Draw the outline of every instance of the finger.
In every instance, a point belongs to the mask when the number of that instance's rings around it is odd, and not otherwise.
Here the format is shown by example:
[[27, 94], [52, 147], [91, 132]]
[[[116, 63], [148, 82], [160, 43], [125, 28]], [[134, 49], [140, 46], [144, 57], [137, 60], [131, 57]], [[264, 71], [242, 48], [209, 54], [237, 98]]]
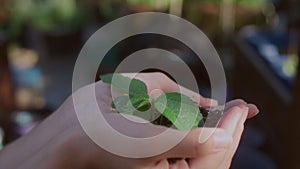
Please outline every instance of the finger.
[[[244, 109], [248, 109], [246, 105], [242, 102], [239, 100], [230, 103], [230, 106], [235, 105], [227, 110], [220, 123], [219, 126], [234, 137], [233, 140], [232, 144], [227, 149], [222, 152], [211, 154], [209, 156], [202, 158], [198, 158], [190, 161], [190, 164], [191, 168], [196, 168], [201, 166], [205, 166], [207, 168], [216, 167], [219, 169], [226, 169], [230, 167], [227, 167], [231, 164], [231, 160], [238, 145], [240, 138], [241, 133], [243, 129], [243, 125], [246, 118], [248, 114]], [[212, 160], [216, 162], [212, 163], [211, 162]], [[235, 104], [237, 103], [242, 103], [240, 104]]]
[[228, 132], [233, 135], [234, 138], [233, 143], [230, 147], [226, 152], [224, 156], [224, 160], [222, 162], [219, 166], [218, 169], [229, 168], [233, 156], [238, 146], [240, 140], [241, 134], [241, 133], [243, 130], [243, 125], [248, 115], [248, 109], [249, 109], [245, 104], [241, 104], [230, 108], [226, 113], [223, 118], [219, 126]]
[[188, 160], [188, 163], [191, 169], [216, 169], [222, 163], [223, 163], [226, 151], [226, 150], [210, 154], [206, 156], [196, 158], [192, 158]]
[[187, 161], [183, 159], [181, 160], [177, 160], [175, 163], [170, 165], [170, 169], [189, 169], [190, 168], [187, 162], [185, 162]]
[[213, 99], [202, 97], [200, 97], [200, 101], [198, 105], [204, 108], [206, 108], [218, 106], [218, 101]]
[[247, 106], [249, 109], [248, 115], [247, 118], [251, 118], [255, 116], [259, 113], [259, 110], [256, 105], [252, 104], [247, 104]]
[[224, 110], [225, 112], [229, 110], [231, 108], [235, 106], [238, 106], [243, 104], [247, 106], [248, 108], [249, 106], [248, 118], [252, 118], [253, 117], [259, 113], [259, 111], [256, 105], [252, 104], [247, 104], [244, 100], [240, 99], [237, 99], [233, 100], [225, 104], [225, 108]]
[[[178, 158], [183, 157], [183, 158], [203, 156], [210, 153], [220, 151], [227, 148], [231, 145], [232, 141], [232, 136], [230, 135], [222, 129], [204, 128], [198, 128], [196, 129], [192, 129], [184, 139], [177, 145], [173, 148], [167, 152], [161, 155], [160, 158]], [[200, 137], [199, 139], [200, 134], [204, 135], [213, 134], [204, 142], [200, 141]], [[183, 131], [178, 131], [181, 132]]]
[[167, 160], [168, 159], [165, 159], [161, 160], [156, 164], [155, 169], [169, 169], [169, 164]]
[[219, 124], [219, 128], [220, 127], [227, 131], [228, 133], [233, 134], [236, 127], [242, 115], [245, 114], [246, 114], [247, 116], [248, 112], [244, 112], [244, 109], [248, 107], [242, 103], [241, 105], [235, 106], [231, 108], [227, 111], [226, 111]]
[[204, 108], [206, 108], [216, 106], [218, 105], [218, 101], [213, 99], [206, 98], [195, 92], [184, 87], [180, 86], [178, 87], [180, 88], [174, 88], [172, 89], [174, 90], [169, 92], [181, 92], [183, 94], [188, 96], [195, 102], [200, 106]]
[[140, 74], [132, 73], [126, 73], [122, 75], [132, 78], [135, 78], [140, 80], [146, 83], [150, 94], [153, 90], [161, 89], [164, 92], [178, 92], [188, 96], [189, 97], [200, 106], [205, 108], [218, 105], [218, 102], [215, 100], [206, 98], [195, 92], [179, 85], [165, 75], [161, 73], [138, 73]]
[[156, 99], [163, 94], [165, 93], [160, 89], [155, 89], [153, 90], [148, 94], [154, 99]]
[[247, 107], [243, 109], [244, 113], [243, 112], [240, 118], [233, 134], [233, 143], [229, 150], [226, 152], [225, 157], [222, 164], [221, 164], [219, 168], [222, 169], [225, 167], [228, 168], [230, 167], [232, 159], [237, 149], [244, 129], [244, 122], [246, 121], [247, 117], [247, 111], [250, 109]]
[[154, 73], [122, 73], [122, 75], [123, 75], [130, 78], [134, 78], [143, 81], [147, 86], [149, 94], [152, 90], [156, 89], [160, 89], [164, 91], [165, 92], [171, 89], [173, 90], [173, 88], [178, 88], [178, 85], [172, 80], [162, 73], [157, 73], [158, 72]]
[[240, 120], [239, 124], [238, 124], [233, 136], [233, 146], [231, 148], [231, 158], [232, 158], [238, 147], [239, 143], [241, 139], [242, 134], [244, 130], [244, 123], [246, 118], [247, 117], [243, 115]]
[[240, 99], [234, 99], [236, 100], [232, 100], [228, 102], [225, 104], [225, 108], [224, 111], [226, 112], [233, 107], [242, 105], [246, 105], [247, 104], [244, 100]]

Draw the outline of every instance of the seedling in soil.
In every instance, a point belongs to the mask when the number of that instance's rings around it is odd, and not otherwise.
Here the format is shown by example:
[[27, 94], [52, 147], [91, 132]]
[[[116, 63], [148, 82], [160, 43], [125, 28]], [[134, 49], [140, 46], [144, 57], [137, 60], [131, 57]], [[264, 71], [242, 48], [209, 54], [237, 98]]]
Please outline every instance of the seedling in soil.
[[113, 88], [117, 89], [117, 90], [124, 95], [115, 98], [113, 101], [112, 106], [113, 109], [120, 113], [128, 114], [138, 116], [145, 119], [150, 121], [154, 124], [159, 125], [163, 125], [169, 127], [173, 127], [180, 130], [186, 130], [203, 126], [204, 122], [208, 114], [208, 110], [201, 108], [193, 101], [187, 96], [183, 94], [175, 92], [161, 94], [157, 99], [154, 99], [148, 95], [147, 87], [145, 83], [137, 79], [126, 77], [120, 74], [115, 73], [115, 74], [100, 75], [101, 80], [105, 83], [111, 84]]

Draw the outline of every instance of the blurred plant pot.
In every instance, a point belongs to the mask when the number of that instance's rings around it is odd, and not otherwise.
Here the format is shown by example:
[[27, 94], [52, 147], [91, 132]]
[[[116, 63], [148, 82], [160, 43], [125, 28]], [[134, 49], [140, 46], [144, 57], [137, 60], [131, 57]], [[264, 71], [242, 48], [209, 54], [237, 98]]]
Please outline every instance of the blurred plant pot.
[[5, 142], [9, 141], [11, 137], [10, 132], [12, 128], [9, 117], [10, 114], [14, 108], [14, 100], [13, 87], [11, 73], [9, 69], [9, 65], [7, 55], [8, 49], [7, 51], [8, 45], [8, 34], [6, 31], [0, 30], [0, 121], [1, 127], [3, 127], [5, 134], [5, 138], [4, 142]]
[[205, 2], [199, 1], [192, 1], [186, 3], [183, 9], [183, 12], [187, 20], [188, 20], [194, 24], [201, 28], [201, 29], [210, 39], [214, 39], [220, 33], [219, 20], [221, 9], [221, 4], [216, 2], [211, 2], [203, 1]]
[[54, 30], [47, 32], [42, 32], [42, 34], [44, 38], [46, 44], [47, 50], [51, 56], [52, 55], [58, 54], [61, 55], [66, 55], [79, 53], [83, 44], [82, 39], [82, 30], [80, 29], [71, 31], [62, 29], [56, 29], [58, 30]]
[[8, 35], [5, 31], [1, 31], [0, 29], [0, 103], [1, 105], [0, 109], [1, 111], [3, 105], [5, 109], [6, 108], [9, 108], [13, 107], [13, 98], [12, 89], [11, 76], [9, 68], [8, 60], [7, 56], [8, 40]]
[[83, 44], [82, 39], [82, 29], [76, 29], [72, 30], [70, 29], [58, 28], [48, 31], [42, 31], [37, 29], [31, 25], [27, 24], [28, 25], [25, 25], [23, 30], [22, 45], [23, 47], [37, 50], [40, 55], [48, 57], [48, 56], [51, 57], [60, 56], [58, 57], [65, 56], [74, 54], [78, 54]]

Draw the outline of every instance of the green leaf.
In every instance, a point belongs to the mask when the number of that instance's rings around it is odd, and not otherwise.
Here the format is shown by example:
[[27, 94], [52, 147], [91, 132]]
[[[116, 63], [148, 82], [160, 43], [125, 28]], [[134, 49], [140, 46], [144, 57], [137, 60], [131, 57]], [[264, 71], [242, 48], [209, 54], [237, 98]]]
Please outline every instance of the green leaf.
[[[154, 103], [152, 108], [151, 102], [153, 101], [147, 92], [147, 86], [141, 81], [136, 79], [132, 79], [124, 76], [120, 74], [109, 74], [100, 76], [100, 77], [104, 83], [108, 83], [122, 92], [129, 95], [117, 97], [118, 98], [114, 99], [113, 106], [120, 113], [128, 114], [137, 116], [145, 119], [149, 121], [154, 120], [153, 123], [169, 126], [173, 123], [176, 128], [180, 130], [186, 130], [198, 127], [198, 125], [203, 125], [203, 119], [198, 106], [188, 97], [179, 93], [166, 93], [160, 96]], [[158, 120], [154, 118], [161, 116]]]
[[[104, 83], [108, 83], [110, 84], [122, 92], [126, 94], [129, 94], [130, 98], [134, 96], [141, 95], [147, 95], [148, 92], [147, 87], [145, 83], [137, 79], [133, 79], [129, 78], [117, 73], [113, 73], [115, 74], [108, 74], [99, 76]], [[114, 80], [112, 80], [113, 78]], [[113, 83], [111, 82], [113, 81]], [[129, 92], [128, 90], [129, 88]]]
[[[143, 112], [148, 110], [151, 106], [151, 101], [152, 99], [146, 94], [141, 94], [143, 95], [138, 95], [131, 98], [130, 97], [130, 102], [134, 108], [138, 110], [139, 111]], [[129, 102], [128, 101], [127, 105], [130, 106]]]
[[151, 97], [150, 99], [148, 95], [137, 95], [139, 96], [135, 96], [130, 99], [129, 98], [128, 96], [120, 96], [114, 99], [113, 104], [112, 102], [112, 107], [116, 109], [120, 113], [129, 114], [133, 114], [136, 112], [138, 113], [139, 111], [142, 112], [149, 110], [151, 106]]
[[166, 93], [162, 95], [154, 102], [154, 107], [164, 116], [173, 123], [176, 128], [180, 130], [187, 130], [189, 129], [198, 127], [199, 122], [202, 120], [202, 116], [196, 103], [194, 102], [188, 97], [182, 94], [178, 93]]

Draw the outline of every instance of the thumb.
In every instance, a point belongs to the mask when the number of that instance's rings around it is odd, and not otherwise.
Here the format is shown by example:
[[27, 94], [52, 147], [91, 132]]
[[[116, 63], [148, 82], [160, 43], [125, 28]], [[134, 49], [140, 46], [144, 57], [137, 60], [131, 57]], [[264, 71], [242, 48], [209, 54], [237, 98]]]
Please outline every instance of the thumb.
[[162, 153], [162, 158], [187, 158], [203, 156], [214, 152], [218, 152], [226, 149], [230, 146], [233, 141], [233, 140], [232, 136], [223, 129], [219, 128], [195, 128], [197, 129], [192, 129], [184, 139], [178, 144], [173, 148], [167, 152], [163, 154]]

